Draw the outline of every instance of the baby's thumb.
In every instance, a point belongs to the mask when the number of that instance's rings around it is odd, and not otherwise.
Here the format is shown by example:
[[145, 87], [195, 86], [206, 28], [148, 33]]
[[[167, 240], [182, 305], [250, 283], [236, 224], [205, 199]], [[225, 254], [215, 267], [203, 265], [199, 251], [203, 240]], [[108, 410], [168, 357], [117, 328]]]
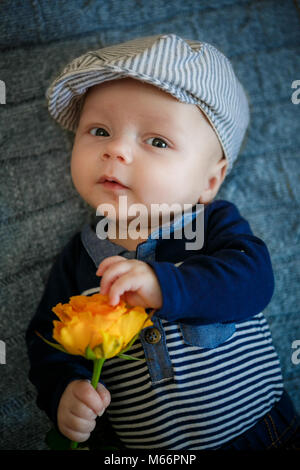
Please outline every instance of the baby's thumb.
[[110, 393], [106, 387], [102, 384], [99, 382], [97, 386], [96, 390], [100, 397], [103, 402], [104, 407], [107, 408], [109, 405], [111, 401], [111, 397]]

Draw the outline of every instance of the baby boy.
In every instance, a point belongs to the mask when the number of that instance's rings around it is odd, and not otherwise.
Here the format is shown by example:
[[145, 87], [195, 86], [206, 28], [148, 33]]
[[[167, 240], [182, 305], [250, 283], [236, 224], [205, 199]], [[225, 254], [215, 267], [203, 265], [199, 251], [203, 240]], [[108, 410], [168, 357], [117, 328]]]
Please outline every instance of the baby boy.
[[[49, 112], [62, 126], [76, 133], [72, 152], [71, 169], [73, 184], [80, 195], [104, 220], [103, 207], [114, 209], [116, 230], [109, 230], [106, 237], [99, 237], [96, 223], [88, 224], [68, 243], [53, 266], [42, 299], [27, 332], [27, 344], [31, 365], [30, 378], [38, 390], [37, 402], [64, 435], [75, 441], [86, 441], [106, 408], [109, 421], [124, 447], [138, 449], [213, 449], [234, 448], [259, 449], [283, 445], [297, 429], [297, 420], [291, 402], [283, 387], [279, 361], [273, 346], [270, 332], [262, 311], [270, 302], [274, 288], [273, 272], [267, 246], [253, 234], [249, 225], [232, 202], [213, 200], [237, 157], [249, 120], [248, 103], [243, 89], [225, 56], [208, 43], [184, 40], [173, 33], [138, 39], [84, 54], [67, 66], [48, 90]], [[91, 364], [83, 358], [54, 351], [33, 334], [37, 330], [50, 340], [54, 315], [50, 309], [59, 302], [67, 302], [72, 295], [89, 295], [99, 291], [99, 277], [101, 294], [107, 294], [111, 305], [116, 307], [121, 297], [130, 304], [155, 310], [152, 327], [145, 328], [129, 353], [145, 360], [128, 362], [119, 357], [105, 361], [97, 391], [90, 385]], [[194, 227], [201, 213], [201, 205], [205, 208], [202, 227], [204, 237], [202, 245], [196, 249], [189, 246], [183, 228]], [[136, 204], [144, 206], [146, 216], [140, 219], [140, 235], [133, 234], [131, 209]], [[153, 222], [152, 207], [160, 207], [159, 219]], [[184, 213], [185, 204], [193, 208], [188, 214]], [[165, 214], [171, 216], [168, 224], [163, 223]], [[165, 238], [166, 227], [171, 235]], [[175, 236], [180, 228], [182, 237]]]

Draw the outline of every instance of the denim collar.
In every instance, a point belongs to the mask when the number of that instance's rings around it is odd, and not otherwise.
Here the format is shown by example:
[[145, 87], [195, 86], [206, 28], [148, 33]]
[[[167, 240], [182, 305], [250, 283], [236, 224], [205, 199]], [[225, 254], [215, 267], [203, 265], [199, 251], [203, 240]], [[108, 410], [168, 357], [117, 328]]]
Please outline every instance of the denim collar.
[[158, 240], [164, 238], [165, 234], [178, 232], [182, 233], [182, 228], [191, 223], [203, 209], [203, 206], [198, 207], [194, 205], [191, 210], [179, 215], [170, 222], [165, 223], [157, 229], [151, 232], [148, 237], [147, 240], [139, 244], [135, 250], [129, 250], [113, 242], [107, 238], [103, 239], [98, 238], [95, 230], [97, 222], [99, 222], [105, 216], [96, 216], [92, 224], [85, 224], [82, 229], [81, 234], [81, 240], [86, 250], [96, 266], [98, 267], [102, 260], [107, 257], [116, 255], [123, 256], [129, 259], [155, 260], [155, 252]]
[[191, 210], [179, 215], [173, 220], [171, 222], [167, 222], [161, 226], [157, 229], [151, 232], [148, 239], [157, 239], [161, 238], [170, 231], [171, 234], [177, 231], [181, 231], [183, 227], [192, 222], [193, 219], [197, 217], [199, 213], [204, 209], [201, 205], [197, 210], [196, 204]]

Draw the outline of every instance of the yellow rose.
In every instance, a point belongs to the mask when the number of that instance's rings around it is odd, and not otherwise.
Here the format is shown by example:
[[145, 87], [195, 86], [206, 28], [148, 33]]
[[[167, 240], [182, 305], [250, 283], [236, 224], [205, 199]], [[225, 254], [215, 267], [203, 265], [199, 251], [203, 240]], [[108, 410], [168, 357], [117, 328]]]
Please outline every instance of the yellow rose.
[[80, 295], [71, 297], [69, 303], [64, 304], [59, 303], [52, 309], [60, 321], [54, 320], [53, 338], [62, 346], [65, 352], [76, 355], [81, 355], [93, 359], [107, 359], [117, 355], [128, 348], [131, 341], [135, 339], [139, 332], [144, 328], [153, 324], [150, 319], [144, 308], [140, 307], [130, 307], [125, 301], [120, 300], [119, 304], [113, 307], [108, 304], [108, 295], [95, 294], [91, 296]]
[[[144, 308], [138, 306], [130, 307], [122, 298], [117, 306], [109, 306], [107, 295], [95, 294], [91, 296], [80, 295], [71, 297], [68, 304], [59, 303], [52, 309], [59, 319], [53, 321], [53, 337], [58, 343], [50, 342], [37, 333], [46, 343], [61, 351], [75, 355], [80, 355], [94, 362], [91, 385], [96, 389], [100, 376], [102, 367], [105, 360], [117, 355], [126, 359], [140, 360], [124, 354], [132, 345], [143, 328], [153, 325], [150, 318], [154, 311], [154, 308], [148, 316]], [[75, 441], [71, 441], [70, 448], [75, 450], [79, 443]]]

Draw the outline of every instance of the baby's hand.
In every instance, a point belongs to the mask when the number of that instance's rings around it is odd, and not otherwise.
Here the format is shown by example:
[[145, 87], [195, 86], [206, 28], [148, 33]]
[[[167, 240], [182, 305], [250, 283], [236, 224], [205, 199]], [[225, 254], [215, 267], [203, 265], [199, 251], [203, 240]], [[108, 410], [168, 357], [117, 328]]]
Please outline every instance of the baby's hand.
[[99, 383], [96, 390], [93, 387], [87, 380], [75, 380], [68, 385], [62, 395], [59, 403], [57, 419], [58, 427], [61, 433], [73, 441], [82, 442], [86, 441], [95, 427], [96, 423], [96, 417], [101, 416], [109, 404], [111, 399], [109, 391], [103, 385]]
[[125, 302], [133, 306], [138, 305], [144, 308], [153, 308], [158, 309], [162, 307], [162, 292], [156, 275], [153, 269], [145, 262], [138, 260], [129, 260], [120, 256], [112, 256], [102, 260], [95, 275], [102, 276], [100, 287], [101, 289], [101, 294], [108, 294], [110, 305], [114, 306], [119, 303], [121, 294]]

